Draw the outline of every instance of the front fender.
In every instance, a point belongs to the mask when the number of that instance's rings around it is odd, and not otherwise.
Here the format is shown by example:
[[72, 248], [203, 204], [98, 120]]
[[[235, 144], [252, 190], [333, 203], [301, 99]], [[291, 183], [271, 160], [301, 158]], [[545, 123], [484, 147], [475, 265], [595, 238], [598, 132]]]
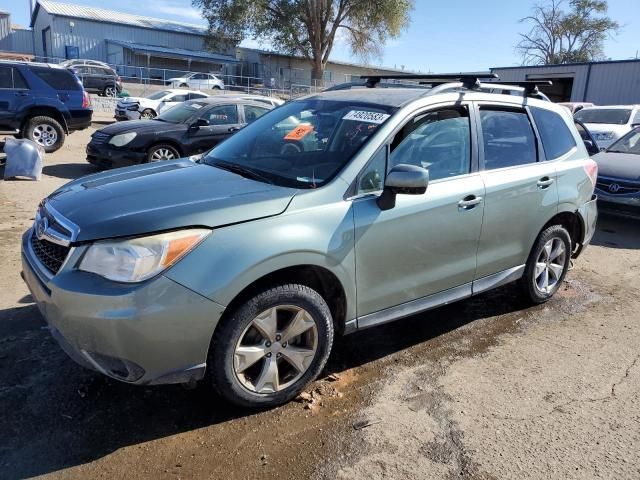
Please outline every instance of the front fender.
[[347, 302], [346, 320], [355, 318], [355, 297], [356, 299], [353, 213], [350, 202], [341, 201], [333, 204], [283, 214], [276, 216], [247, 222], [218, 229], [201, 245], [166, 273], [169, 278], [226, 307], [243, 290], [266, 275], [285, 268], [307, 265], [322, 267], [333, 273], [339, 280], [345, 293]]

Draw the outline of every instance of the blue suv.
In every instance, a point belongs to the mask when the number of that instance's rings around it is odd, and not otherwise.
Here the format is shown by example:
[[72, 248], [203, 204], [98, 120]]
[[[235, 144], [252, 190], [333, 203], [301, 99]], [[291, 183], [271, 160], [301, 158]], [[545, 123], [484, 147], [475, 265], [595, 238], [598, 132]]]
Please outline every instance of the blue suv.
[[53, 152], [62, 147], [66, 135], [74, 131], [87, 128], [91, 124], [92, 112], [88, 96], [79, 80], [73, 72], [60, 66], [38, 63], [14, 62], [0, 62], [0, 130], [9, 131], [17, 136], [32, 140], [42, 146], [47, 153]]

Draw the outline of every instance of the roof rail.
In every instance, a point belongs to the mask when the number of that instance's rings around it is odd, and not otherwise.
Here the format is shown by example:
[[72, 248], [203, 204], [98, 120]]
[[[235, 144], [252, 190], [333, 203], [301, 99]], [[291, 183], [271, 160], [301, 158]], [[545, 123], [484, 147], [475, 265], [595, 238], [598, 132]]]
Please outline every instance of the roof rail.
[[473, 88], [477, 86], [481, 79], [495, 79], [500, 78], [496, 74], [489, 71], [483, 72], [468, 72], [437, 74], [394, 74], [372, 75], [364, 75], [359, 78], [365, 80], [365, 86], [369, 88], [375, 88], [383, 80], [419, 81], [420, 84], [441, 84], [451, 82], [462, 82], [466, 88]]
[[[497, 82], [501, 85], [515, 86], [523, 88], [526, 95], [530, 96], [533, 94], [540, 94], [539, 87], [542, 86], [549, 86], [553, 85], [553, 82], [549, 80], [530, 80], [528, 81], [523, 81], [505, 82], [501, 81]], [[487, 82], [488, 86], [493, 82]]]

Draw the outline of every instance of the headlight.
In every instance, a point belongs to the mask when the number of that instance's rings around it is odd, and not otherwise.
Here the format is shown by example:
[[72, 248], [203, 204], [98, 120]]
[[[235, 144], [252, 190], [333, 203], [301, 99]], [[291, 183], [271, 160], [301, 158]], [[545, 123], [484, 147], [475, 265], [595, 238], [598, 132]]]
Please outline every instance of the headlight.
[[137, 136], [137, 132], [130, 132], [124, 134], [116, 135], [111, 138], [108, 143], [117, 147], [123, 146], [129, 143]]
[[92, 272], [111, 280], [121, 282], [139, 282], [155, 276], [172, 265], [194, 248], [213, 231], [204, 229], [189, 229], [179, 231], [126, 240], [122, 241], [100, 241], [91, 245], [85, 254], [78, 269], [88, 272]]

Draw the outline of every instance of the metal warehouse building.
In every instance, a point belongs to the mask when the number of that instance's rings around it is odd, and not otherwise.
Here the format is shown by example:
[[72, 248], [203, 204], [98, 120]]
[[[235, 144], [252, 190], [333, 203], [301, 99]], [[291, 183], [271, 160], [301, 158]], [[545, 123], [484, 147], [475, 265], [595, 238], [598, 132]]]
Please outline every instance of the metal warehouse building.
[[[280, 88], [288, 88], [293, 85], [311, 85], [311, 64], [305, 59], [258, 50], [243, 48], [232, 48], [222, 52], [212, 52], [206, 49], [206, 28], [199, 25], [153, 18], [97, 8], [46, 0], [37, 0], [31, 16], [31, 31], [33, 53], [38, 61], [58, 62], [66, 59], [77, 58], [103, 61], [115, 66], [119, 74], [127, 79], [162, 80], [183, 72], [212, 72], [245, 77], [240, 83], [247, 82], [246, 77], [253, 77], [252, 83], [274, 84]], [[325, 72], [325, 80], [329, 84], [347, 81], [354, 75], [397, 72], [393, 70], [339, 62], [329, 62]]]
[[553, 81], [553, 86], [540, 89], [554, 101], [589, 102], [599, 105], [632, 104], [640, 104], [640, 59], [626, 60], [539, 66], [492, 68], [491, 71], [499, 75], [500, 79], [504, 81], [549, 80]]

